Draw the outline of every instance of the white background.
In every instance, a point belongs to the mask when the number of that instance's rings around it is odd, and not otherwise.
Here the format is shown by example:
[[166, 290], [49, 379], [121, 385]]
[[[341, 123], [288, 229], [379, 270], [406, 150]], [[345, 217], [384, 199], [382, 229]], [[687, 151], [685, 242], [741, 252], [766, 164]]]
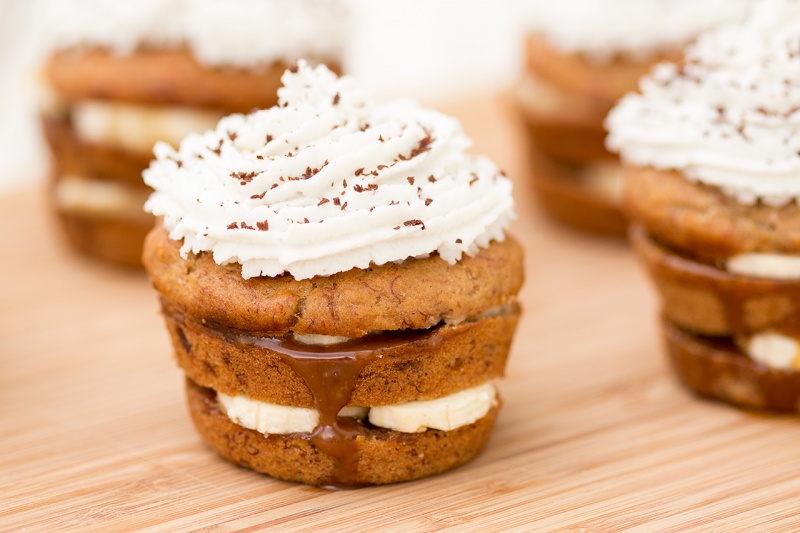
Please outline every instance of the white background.
[[[522, 51], [521, 29], [514, 14], [514, 0], [352, 0], [354, 21], [346, 68], [376, 97], [382, 99], [399, 96], [411, 96], [431, 105], [449, 98], [461, 98], [465, 95], [503, 90], [516, 80], [521, 63]], [[47, 172], [48, 160], [39, 132], [35, 109], [36, 69], [41, 53], [41, 39], [36, 30], [32, 0], [0, 0], [0, 193], [43, 179]]]

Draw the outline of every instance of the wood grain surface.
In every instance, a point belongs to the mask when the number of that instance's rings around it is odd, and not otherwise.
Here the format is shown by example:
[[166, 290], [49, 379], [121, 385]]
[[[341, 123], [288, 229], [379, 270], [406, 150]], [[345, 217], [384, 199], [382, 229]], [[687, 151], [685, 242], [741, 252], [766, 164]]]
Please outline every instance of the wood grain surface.
[[511, 106], [498, 97], [445, 106], [461, 118], [478, 151], [490, 154], [514, 178], [520, 216], [512, 229], [527, 248], [527, 279], [522, 296], [524, 312], [505, 379], [498, 385], [506, 403], [489, 446], [477, 460], [450, 473], [400, 485], [335, 492], [279, 482], [227, 464], [206, 448], [192, 428], [184, 407], [182, 375], [173, 362], [154, 294], [143, 274], [113, 270], [76, 257], [62, 246], [43, 191], [37, 187], [0, 198], [0, 531], [234, 531], [267, 529], [277, 531], [559, 531], [797, 530], [800, 526], [800, 424], [797, 419], [746, 412], [694, 398], [672, 379], [658, 336], [657, 303], [645, 277], [624, 244], [581, 235], [550, 224], [539, 215], [530, 188], [524, 146]]

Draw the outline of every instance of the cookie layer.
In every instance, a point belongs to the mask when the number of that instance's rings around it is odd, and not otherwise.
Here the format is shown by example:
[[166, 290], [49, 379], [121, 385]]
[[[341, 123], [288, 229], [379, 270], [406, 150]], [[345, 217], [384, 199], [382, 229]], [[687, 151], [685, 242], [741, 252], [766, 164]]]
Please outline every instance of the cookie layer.
[[630, 218], [643, 226], [658, 240], [677, 250], [708, 260], [721, 260], [737, 254], [753, 252], [796, 254], [800, 253], [800, 207], [794, 203], [778, 207], [772, 207], [760, 203], [745, 205], [726, 195], [718, 188], [688, 181], [680, 172], [638, 167], [626, 167], [624, 207]]
[[45, 67], [45, 77], [56, 93], [65, 100], [100, 99], [151, 104], [167, 104], [226, 110], [230, 112], [248, 112], [254, 109], [270, 107], [277, 102], [277, 89], [281, 86], [280, 78], [288, 65], [278, 62], [259, 69], [212, 68], [202, 65], [187, 50], [141, 50], [129, 55], [115, 55], [99, 48], [83, 51], [67, 51], [55, 53]]
[[700, 334], [721, 336], [750, 335], [769, 329], [779, 329], [794, 322], [800, 311], [800, 280], [775, 280], [735, 275], [708, 264], [683, 256], [656, 242], [641, 225], [633, 225], [630, 231], [631, 242], [635, 251], [647, 268], [662, 298], [664, 315], [671, 321], [683, 328]]
[[511, 237], [482, 249], [473, 257], [465, 256], [453, 266], [434, 255], [424, 259], [411, 259], [398, 263], [389, 263], [364, 270], [354, 269], [329, 276], [298, 281], [287, 275], [271, 278], [242, 278], [240, 264], [217, 265], [209, 253], [190, 255], [185, 260], [179, 255], [180, 243], [170, 239], [166, 230], [159, 226], [146, 239], [143, 261], [156, 289], [189, 318], [207, 320], [227, 327], [260, 334], [281, 334], [289, 331], [359, 338], [371, 332], [429, 328], [443, 321], [462, 321], [479, 315], [488, 309], [514, 302], [523, 280], [522, 247]]
[[476, 319], [452, 326], [444, 325], [428, 330], [397, 333], [387, 332], [378, 333], [324, 350], [305, 347], [290, 339], [253, 337], [238, 331], [215, 329], [186, 318], [166, 304], [164, 310], [168, 330], [172, 339], [176, 359], [189, 378], [201, 385], [229, 395], [243, 394], [255, 400], [282, 405], [310, 408], [314, 407], [314, 396], [305, 381], [295, 370], [290, 354], [307, 350], [306, 356], [352, 350], [355, 357], [362, 355], [367, 361], [353, 382], [347, 406], [372, 406], [397, 404], [409, 401], [433, 399], [481, 384], [490, 379], [503, 376], [512, 336], [518, 320], [519, 310], [516, 306], [503, 315]]

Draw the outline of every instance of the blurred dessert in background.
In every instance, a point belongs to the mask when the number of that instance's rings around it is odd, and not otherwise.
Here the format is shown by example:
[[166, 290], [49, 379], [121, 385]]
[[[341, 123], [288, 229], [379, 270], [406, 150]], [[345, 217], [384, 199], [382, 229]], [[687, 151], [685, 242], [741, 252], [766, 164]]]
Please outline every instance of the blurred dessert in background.
[[152, 157], [152, 145], [160, 140], [176, 145], [187, 133], [211, 129], [223, 115], [269, 107], [276, 102], [281, 73], [300, 57], [327, 64], [340, 71], [348, 15], [341, 1], [321, 0], [140, 0], [134, 2], [101, 0], [52, 0], [40, 4], [52, 52], [43, 69], [42, 123], [55, 163], [52, 184], [52, 203], [72, 247], [89, 256], [119, 265], [141, 267], [142, 242], [154, 219], [141, 209], [149, 191], [140, 178]]
[[597, 233], [624, 236], [628, 222], [619, 209], [621, 183], [619, 162], [616, 157], [605, 149], [603, 120], [616, 101], [625, 94], [636, 89], [639, 78], [659, 61], [680, 59], [682, 48], [705, 30], [725, 22], [741, 20], [752, 0], [529, 0], [523, 4], [527, 29], [525, 74], [517, 89], [517, 97], [530, 139], [534, 164], [534, 184], [544, 210], [556, 219], [568, 225]]
[[778, 411], [800, 410], [800, 156], [800, 2], [793, 0], [761, 0], [746, 21], [706, 33], [687, 52], [683, 63], [659, 65], [641, 84], [641, 94], [631, 94], [622, 99], [608, 117], [608, 147], [620, 153], [625, 164], [624, 204], [633, 221], [631, 234], [634, 247], [650, 272], [663, 300], [663, 326], [668, 350], [678, 376], [697, 393], [743, 406]]

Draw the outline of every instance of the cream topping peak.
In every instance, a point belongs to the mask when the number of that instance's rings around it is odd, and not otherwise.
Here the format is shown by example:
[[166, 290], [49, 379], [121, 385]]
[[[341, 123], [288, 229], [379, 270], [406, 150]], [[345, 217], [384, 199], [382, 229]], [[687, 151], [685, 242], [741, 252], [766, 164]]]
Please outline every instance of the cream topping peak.
[[641, 82], [641, 95], [631, 94], [623, 98], [606, 120], [609, 131], [608, 146], [621, 154], [624, 160], [637, 165], [679, 170], [689, 179], [718, 187], [742, 203], [750, 204], [759, 200], [770, 205], [783, 205], [800, 197], [800, 2], [793, 0], [761, 0], [745, 23], [722, 28], [704, 35], [695, 45], [687, 50], [685, 64], [663, 64]]
[[279, 275], [286, 272], [300, 279], [435, 253], [451, 263], [502, 236], [513, 215], [511, 184], [488, 159], [465, 154], [470, 144], [457, 121], [405, 99], [378, 105], [364, 95], [349, 76], [339, 78], [324, 66], [312, 68], [302, 61], [296, 71], [285, 73], [277, 107], [247, 115], [233, 115], [222, 120], [214, 131], [186, 137], [177, 151], [162, 142], [155, 147], [157, 159], [144, 174], [145, 182], [155, 189], [145, 209], [162, 217], [172, 239], [183, 240], [182, 253], [211, 251], [217, 264], [241, 262], [243, 277]]

